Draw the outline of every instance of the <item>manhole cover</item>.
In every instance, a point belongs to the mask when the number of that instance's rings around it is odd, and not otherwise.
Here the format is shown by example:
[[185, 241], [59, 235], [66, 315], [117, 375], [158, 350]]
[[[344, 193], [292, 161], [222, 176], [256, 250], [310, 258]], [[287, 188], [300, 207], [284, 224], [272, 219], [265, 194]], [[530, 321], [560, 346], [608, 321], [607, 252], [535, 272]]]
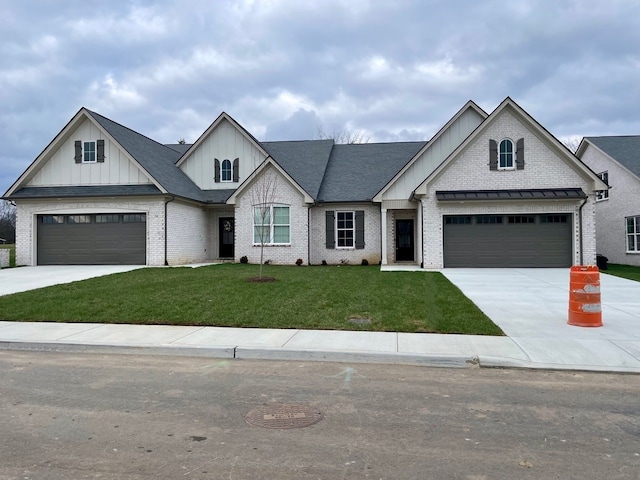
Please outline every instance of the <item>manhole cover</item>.
[[323, 414], [311, 406], [299, 404], [276, 404], [261, 406], [253, 409], [245, 416], [245, 420], [251, 425], [259, 427], [277, 429], [282, 429], [303, 428], [315, 424], [324, 418]]

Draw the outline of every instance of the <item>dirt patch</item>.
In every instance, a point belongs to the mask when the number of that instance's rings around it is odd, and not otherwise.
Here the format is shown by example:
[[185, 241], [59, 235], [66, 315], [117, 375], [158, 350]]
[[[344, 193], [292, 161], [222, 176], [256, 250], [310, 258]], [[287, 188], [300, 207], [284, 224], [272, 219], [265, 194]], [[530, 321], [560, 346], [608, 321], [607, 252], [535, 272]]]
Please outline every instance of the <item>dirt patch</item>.
[[276, 281], [275, 277], [272, 277], [265, 276], [261, 277], [251, 277], [247, 279], [248, 282], [259, 283], [263, 283], [274, 282]]

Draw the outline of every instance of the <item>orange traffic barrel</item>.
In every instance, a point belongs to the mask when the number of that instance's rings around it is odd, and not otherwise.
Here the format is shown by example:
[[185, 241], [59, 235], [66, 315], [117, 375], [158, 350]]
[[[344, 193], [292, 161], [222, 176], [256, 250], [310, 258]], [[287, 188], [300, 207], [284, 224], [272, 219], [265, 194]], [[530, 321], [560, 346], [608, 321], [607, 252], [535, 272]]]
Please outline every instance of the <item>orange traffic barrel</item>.
[[575, 266], [571, 268], [570, 276], [569, 309], [568, 324], [573, 326], [590, 327], [599, 327], [603, 325], [602, 320], [600, 282], [600, 276], [598, 266]]

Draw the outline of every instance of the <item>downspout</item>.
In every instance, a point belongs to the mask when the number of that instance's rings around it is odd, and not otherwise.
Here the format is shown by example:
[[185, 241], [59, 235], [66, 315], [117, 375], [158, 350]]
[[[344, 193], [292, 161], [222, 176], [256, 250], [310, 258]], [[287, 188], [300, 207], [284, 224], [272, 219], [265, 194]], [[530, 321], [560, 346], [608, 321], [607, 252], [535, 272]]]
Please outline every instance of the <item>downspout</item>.
[[580, 265], [583, 265], [584, 261], [583, 246], [583, 225], [582, 210], [588, 201], [588, 196], [587, 196], [582, 203], [579, 208], [579, 225], [580, 247]]
[[164, 237], [164, 265], [168, 267], [168, 251], [167, 253], [168, 245], [168, 222], [167, 224], [168, 216], [168, 204], [176, 199], [173, 195], [170, 200], [165, 201], [164, 208], [164, 232], [165, 230]]

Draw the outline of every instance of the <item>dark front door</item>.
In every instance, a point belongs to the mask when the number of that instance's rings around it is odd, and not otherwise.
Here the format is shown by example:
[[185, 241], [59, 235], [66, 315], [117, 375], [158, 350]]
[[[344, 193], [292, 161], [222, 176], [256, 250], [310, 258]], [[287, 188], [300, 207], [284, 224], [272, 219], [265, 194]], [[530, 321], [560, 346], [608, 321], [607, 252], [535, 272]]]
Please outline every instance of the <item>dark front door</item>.
[[234, 258], [234, 217], [221, 217], [219, 220], [219, 258]]
[[415, 261], [414, 252], [414, 223], [413, 219], [398, 219], [396, 222], [396, 254], [395, 261]]

